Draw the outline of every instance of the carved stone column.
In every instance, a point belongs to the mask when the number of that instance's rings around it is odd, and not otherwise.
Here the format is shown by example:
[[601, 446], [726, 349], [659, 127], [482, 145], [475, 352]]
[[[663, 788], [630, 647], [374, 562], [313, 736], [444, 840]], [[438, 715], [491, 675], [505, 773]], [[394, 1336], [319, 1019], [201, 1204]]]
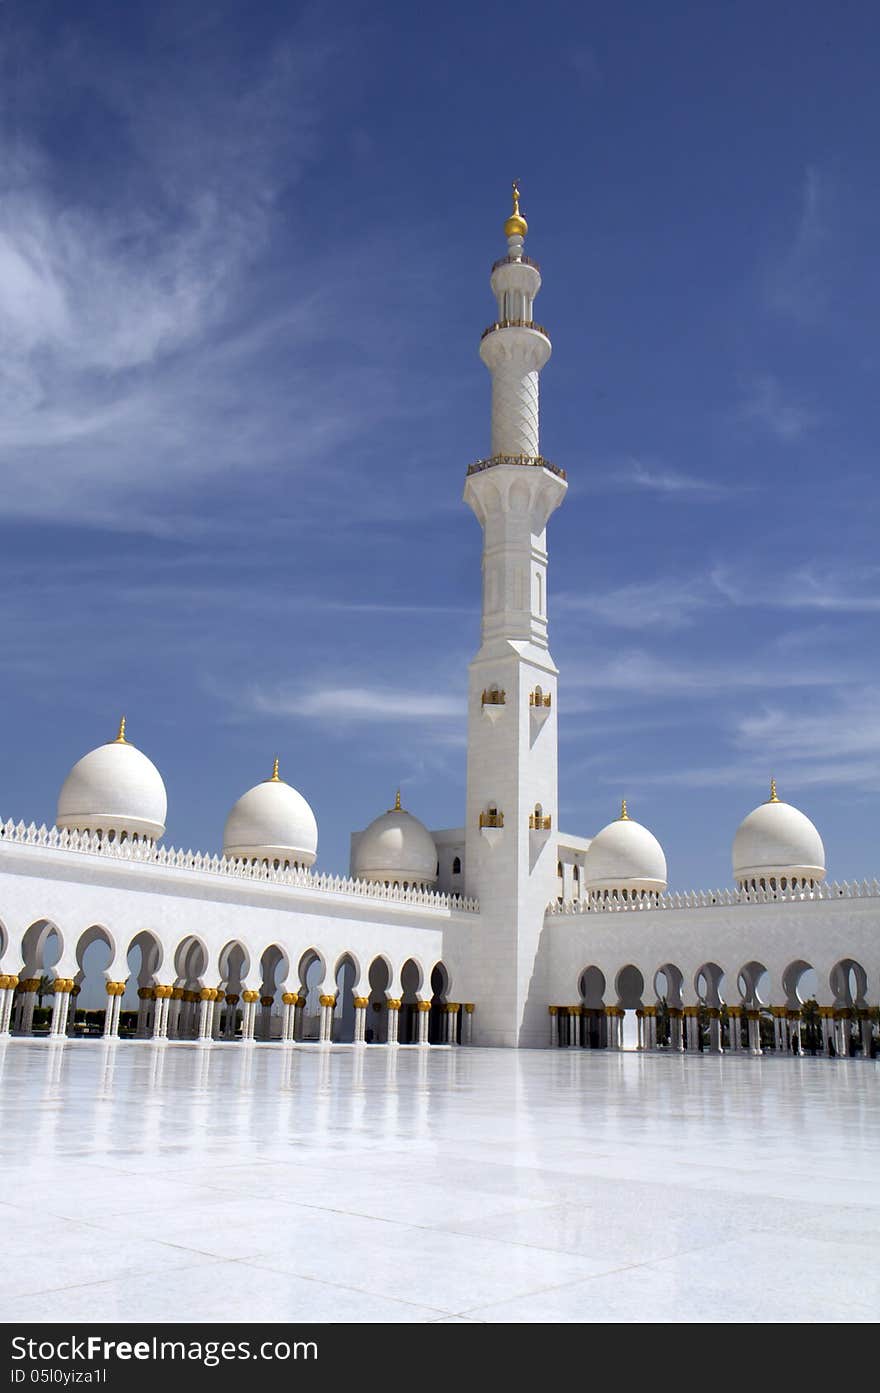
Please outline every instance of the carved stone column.
[[386, 1042], [390, 1045], [397, 1045], [399, 1041], [399, 1016], [401, 1005], [401, 1000], [397, 998], [386, 998], [387, 1022]]

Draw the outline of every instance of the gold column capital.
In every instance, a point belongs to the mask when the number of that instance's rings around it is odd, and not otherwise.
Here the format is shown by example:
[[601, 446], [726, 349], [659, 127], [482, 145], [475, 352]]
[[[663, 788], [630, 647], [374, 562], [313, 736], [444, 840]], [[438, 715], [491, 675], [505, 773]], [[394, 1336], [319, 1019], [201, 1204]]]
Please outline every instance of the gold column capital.
[[259, 999], [259, 992], [255, 990], [244, 990], [241, 995], [243, 1001], [249, 1004], [256, 1003]]
[[358, 1010], [365, 1010], [369, 1004], [369, 998], [365, 997], [354, 997], [354, 1007]]
[[388, 1010], [400, 1010], [401, 1006], [401, 999], [395, 998], [386, 998], [386, 1005]]
[[417, 1002], [417, 1010], [420, 1012], [426, 1012], [430, 1011], [431, 1007], [431, 1002], [421, 1000]]

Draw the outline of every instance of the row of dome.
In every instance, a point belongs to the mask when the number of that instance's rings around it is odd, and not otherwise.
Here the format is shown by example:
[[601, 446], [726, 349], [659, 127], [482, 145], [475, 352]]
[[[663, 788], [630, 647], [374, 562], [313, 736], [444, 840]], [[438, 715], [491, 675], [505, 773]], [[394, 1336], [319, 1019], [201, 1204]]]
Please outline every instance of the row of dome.
[[[56, 822], [59, 827], [156, 841], [164, 833], [168, 797], [160, 773], [148, 758], [126, 739], [124, 717], [115, 740], [97, 747], [79, 760], [65, 780], [59, 798]], [[733, 876], [739, 886], [815, 884], [825, 878], [825, 852], [818, 830], [802, 812], [778, 798], [775, 781], [771, 781], [770, 798], [751, 812], [738, 827], [733, 845]], [[311, 866], [316, 859], [318, 831], [313, 811], [299, 792], [280, 778], [277, 758], [272, 776], [245, 792], [234, 805], [224, 827], [223, 854], [230, 859], [263, 860], [279, 865]], [[648, 829], [630, 817], [624, 801], [620, 816], [593, 837], [583, 859], [584, 889], [589, 893], [659, 893], [667, 887], [666, 859], [659, 842]], [[394, 808], [374, 820], [357, 839], [351, 873], [360, 879], [406, 882], [427, 887], [437, 882], [436, 844], [424, 824], [401, 807], [399, 792]]]
[[[782, 888], [817, 884], [826, 878], [824, 844], [814, 824], [801, 811], [778, 798], [775, 780], [771, 780], [769, 799], [750, 812], [739, 825], [733, 841], [732, 856], [734, 880], [740, 888]], [[592, 840], [584, 858], [585, 887], [589, 893], [610, 894], [623, 890], [643, 894], [658, 894], [667, 888], [667, 866], [662, 846], [650, 831], [629, 816], [625, 799], [618, 819], [608, 824]]]
[[[68, 774], [59, 796], [55, 823], [61, 828], [98, 833], [109, 839], [134, 838], [155, 842], [164, 834], [168, 798], [162, 777], [152, 762], [125, 737], [126, 720], [122, 719], [116, 739], [100, 746], [83, 756]], [[315, 815], [304, 797], [280, 777], [277, 758], [271, 777], [250, 788], [235, 803], [224, 826], [223, 855], [229, 859], [266, 861], [278, 866], [310, 867], [316, 860], [318, 833]], [[380, 881], [405, 880], [410, 884], [431, 885], [437, 881], [437, 854], [433, 839], [424, 825], [401, 808], [399, 792], [395, 808], [375, 819], [359, 838], [352, 872], [357, 878]]]

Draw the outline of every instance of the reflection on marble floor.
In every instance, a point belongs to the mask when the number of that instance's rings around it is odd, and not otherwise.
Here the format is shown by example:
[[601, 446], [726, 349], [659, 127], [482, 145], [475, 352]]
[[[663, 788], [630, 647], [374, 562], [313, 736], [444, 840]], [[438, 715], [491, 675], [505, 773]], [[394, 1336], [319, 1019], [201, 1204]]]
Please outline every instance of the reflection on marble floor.
[[874, 1321], [880, 1308], [880, 1065], [871, 1062], [467, 1050], [166, 1046], [13, 1040], [0, 1045], [0, 1130], [7, 1258], [0, 1279], [5, 1320], [218, 1320], [438, 1322], [460, 1317], [480, 1321]]

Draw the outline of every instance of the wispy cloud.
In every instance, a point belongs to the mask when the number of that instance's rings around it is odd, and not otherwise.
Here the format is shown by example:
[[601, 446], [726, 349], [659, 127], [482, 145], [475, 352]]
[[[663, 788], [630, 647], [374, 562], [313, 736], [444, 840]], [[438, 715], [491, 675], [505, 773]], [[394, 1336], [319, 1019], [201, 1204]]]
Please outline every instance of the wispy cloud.
[[804, 171], [801, 186], [799, 211], [790, 244], [769, 269], [766, 278], [766, 294], [769, 307], [803, 324], [812, 324], [821, 319], [827, 307], [828, 287], [824, 258], [830, 240], [833, 211], [833, 194], [827, 175], [812, 163]]
[[597, 465], [587, 486], [592, 491], [645, 491], [672, 500], [692, 499], [705, 502], [718, 501], [729, 496], [732, 490], [727, 484], [672, 469], [656, 461], [630, 457], [625, 459]]
[[718, 595], [707, 578], [693, 578], [688, 580], [659, 578], [651, 581], [635, 582], [606, 591], [589, 591], [582, 594], [564, 593], [555, 597], [554, 604], [559, 610], [590, 615], [593, 619], [613, 627], [632, 630], [651, 629], [666, 632], [682, 628], [694, 622], [695, 618], [709, 606], [718, 603]]
[[840, 614], [868, 614], [880, 611], [880, 567], [855, 566], [842, 571], [838, 568], [821, 568], [814, 565], [807, 565], [793, 570], [774, 572], [772, 576], [751, 574], [741, 568], [718, 566], [711, 572], [711, 581], [719, 593], [732, 605], [787, 610], [821, 611]]
[[465, 711], [463, 700], [437, 693], [395, 688], [368, 687], [320, 686], [302, 690], [280, 687], [272, 689], [253, 686], [247, 689], [244, 699], [252, 712], [299, 719], [385, 724], [403, 721], [414, 722], [453, 719], [463, 722]]
[[[140, 68], [132, 51], [106, 65], [73, 44], [47, 55], [36, 71], [51, 73], [56, 88], [76, 94], [84, 109], [97, 103], [108, 148], [124, 154], [101, 164], [103, 183], [65, 179], [57, 161], [20, 131], [41, 129], [39, 120], [24, 121], [23, 102], [52, 101], [39, 91], [7, 93], [0, 114], [0, 516], [174, 536], [232, 523], [232, 495], [248, 498], [247, 477], [257, 464], [262, 485], [314, 465], [401, 409], [400, 395], [375, 351], [359, 355], [351, 308], [363, 290], [355, 266], [344, 260], [327, 276], [330, 248], [308, 254], [286, 222], [285, 201], [321, 150], [324, 123], [338, 79], [342, 42], [307, 22], [231, 83], [222, 59], [203, 49], [191, 71], [182, 52]], [[321, 349], [333, 342], [347, 345], [345, 360], [327, 368]], [[277, 241], [281, 226], [286, 234], [283, 258]]]
[[785, 443], [794, 443], [819, 423], [820, 416], [815, 411], [785, 396], [779, 383], [774, 376], [768, 374], [757, 378], [750, 383], [735, 414], [740, 421], [753, 424], [767, 431], [777, 439]]
[[635, 649], [585, 667], [567, 670], [566, 686], [590, 691], [616, 693], [640, 700], [651, 701], [680, 696], [695, 698], [712, 697], [735, 690], [824, 687], [836, 685], [843, 680], [842, 675], [831, 667], [811, 660], [801, 665], [792, 662], [781, 668], [769, 659], [737, 654], [724, 661], [713, 659], [701, 662], [691, 657], [659, 657], [647, 651]]

